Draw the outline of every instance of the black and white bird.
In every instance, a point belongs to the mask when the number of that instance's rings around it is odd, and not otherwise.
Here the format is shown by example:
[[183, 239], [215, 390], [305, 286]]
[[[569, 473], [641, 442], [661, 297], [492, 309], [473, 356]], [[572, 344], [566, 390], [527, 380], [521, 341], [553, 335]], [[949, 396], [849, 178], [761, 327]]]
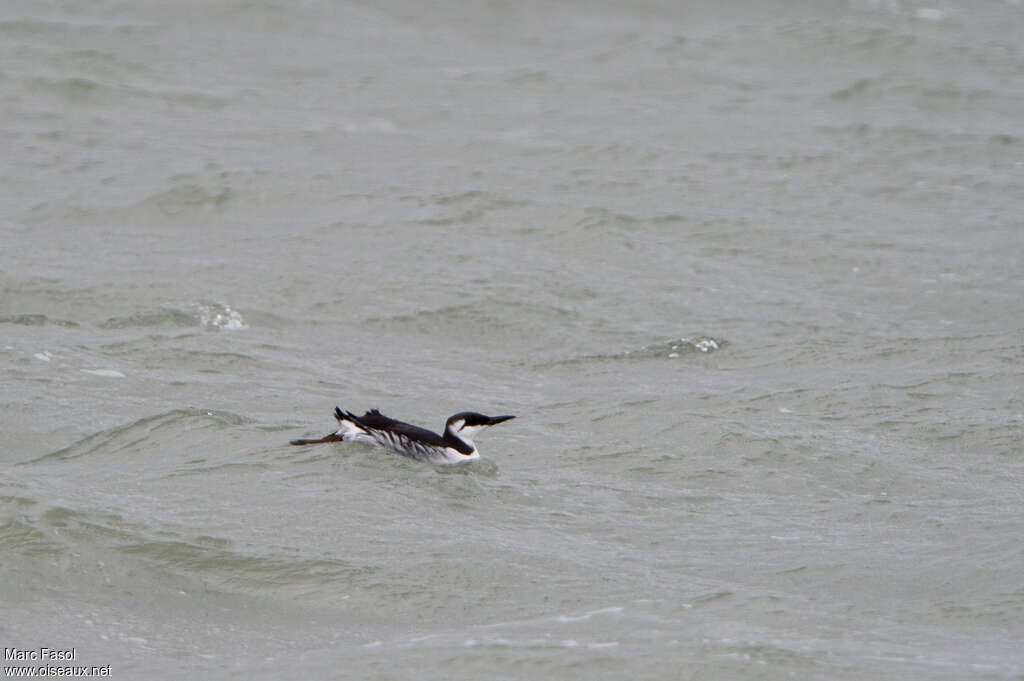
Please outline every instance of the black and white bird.
[[374, 444], [418, 460], [441, 464], [450, 464], [479, 459], [480, 455], [472, 439], [474, 434], [484, 427], [494, 425], [516, 417], [509, 415], [491, 417], [475, 412], [460, 412], [448, 418], [442, 435], [423, 428], [390, 418], [373, 409], [359, 416], [336, 407], [335, 416], [339, 423], [338, 430], [319, 439], [299, 439], [290, 441], [291, 445], [304, 445], [343, 441], [352, 441]]

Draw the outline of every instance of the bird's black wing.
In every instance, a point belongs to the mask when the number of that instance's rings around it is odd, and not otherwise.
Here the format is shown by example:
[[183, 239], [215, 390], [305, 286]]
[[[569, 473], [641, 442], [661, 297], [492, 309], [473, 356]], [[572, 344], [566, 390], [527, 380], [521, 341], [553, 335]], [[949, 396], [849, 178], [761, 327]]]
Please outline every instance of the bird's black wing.
[[443, 447], [448, 445], [442, 436], [432, 431], [417, 426], [393, 419], [380, 413], [377, 409], [373, 409], [358, 417], [351, 413], [343, 412], [336, 408], [336, 416], [354, 421], [358, 425], [370, 429], [391, 431], [428, 444]]

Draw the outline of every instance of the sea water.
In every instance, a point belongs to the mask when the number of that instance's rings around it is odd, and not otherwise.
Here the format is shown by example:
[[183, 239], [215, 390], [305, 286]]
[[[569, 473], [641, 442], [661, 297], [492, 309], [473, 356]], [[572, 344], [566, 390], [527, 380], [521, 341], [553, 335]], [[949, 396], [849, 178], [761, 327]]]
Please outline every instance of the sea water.
[[[1016, 1], [503, 3], [203, 2], [6, 2], [0, 11], [0, 640], [7, 650], [76, 650], [75, 661], [6, 659], [5, 666], [100, 667], [119, 679], [1022, 679], [1024, 623], [1024, 237], [1024, 8]], [[294, 448], [287, 441], [331, 432], [335, 408], [372, 409], [437, 431], [458, 410], [518, 416], [478, 435], [481, 462], [436, 468], [356, 443]]]

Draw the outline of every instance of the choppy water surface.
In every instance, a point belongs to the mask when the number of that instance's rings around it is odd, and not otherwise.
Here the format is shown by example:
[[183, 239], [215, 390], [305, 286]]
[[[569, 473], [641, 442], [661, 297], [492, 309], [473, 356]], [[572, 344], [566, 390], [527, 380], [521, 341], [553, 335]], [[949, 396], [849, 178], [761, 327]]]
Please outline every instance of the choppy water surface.
[[[679, 7], [676, 3], [564, 4], [116, 3], [7, 2], [0, 10], [0, 363], [0, 638], [6, 648], [76, 647], [78, 664], [111, 666], [113, 678], [748, 679], [1024, 679], [1024, 448], [1024, 239], [1024, 62], [1019, 2], [865, 2]], [[372, 408], [437, 430], [457, 410], [519, 415], [479, 436], [482, 461], [438, 469], [355, 444], [289, 448], [288, 439], [329, 432], [334, 405], [355, 411]]]

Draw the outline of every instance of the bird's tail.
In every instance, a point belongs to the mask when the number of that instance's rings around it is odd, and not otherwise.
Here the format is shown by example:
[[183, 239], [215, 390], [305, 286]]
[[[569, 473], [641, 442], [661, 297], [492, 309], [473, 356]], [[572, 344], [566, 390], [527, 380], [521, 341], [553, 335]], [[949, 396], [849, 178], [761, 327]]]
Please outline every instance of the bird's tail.
[[349, 440], [356, 439], [360, 436], [364, 436], [368, 434], [366, 429], [359, 417], [353, 413], [342, 410], [336, 406], [334, 414], [340, 426], [336, 432], [339, 436]]
[[290, 445], [303, 445], [318, 444], [343, 441], [343, 437], [335, 432], [318, 439], [298, 439], [290, 441]]
[[337, 407], [334, 414], [339, 423], [339, 429], [335, 432], [318, 439], [300, 439], [289, 441], [293, 445], [303, 445], [318, 444], [334, 442], [341, 442], [347, 439], [358, 439], [357, 436], [365, 436], [366, 432], [360, 423], [358, 417], [350, 412], [346, 412]]

